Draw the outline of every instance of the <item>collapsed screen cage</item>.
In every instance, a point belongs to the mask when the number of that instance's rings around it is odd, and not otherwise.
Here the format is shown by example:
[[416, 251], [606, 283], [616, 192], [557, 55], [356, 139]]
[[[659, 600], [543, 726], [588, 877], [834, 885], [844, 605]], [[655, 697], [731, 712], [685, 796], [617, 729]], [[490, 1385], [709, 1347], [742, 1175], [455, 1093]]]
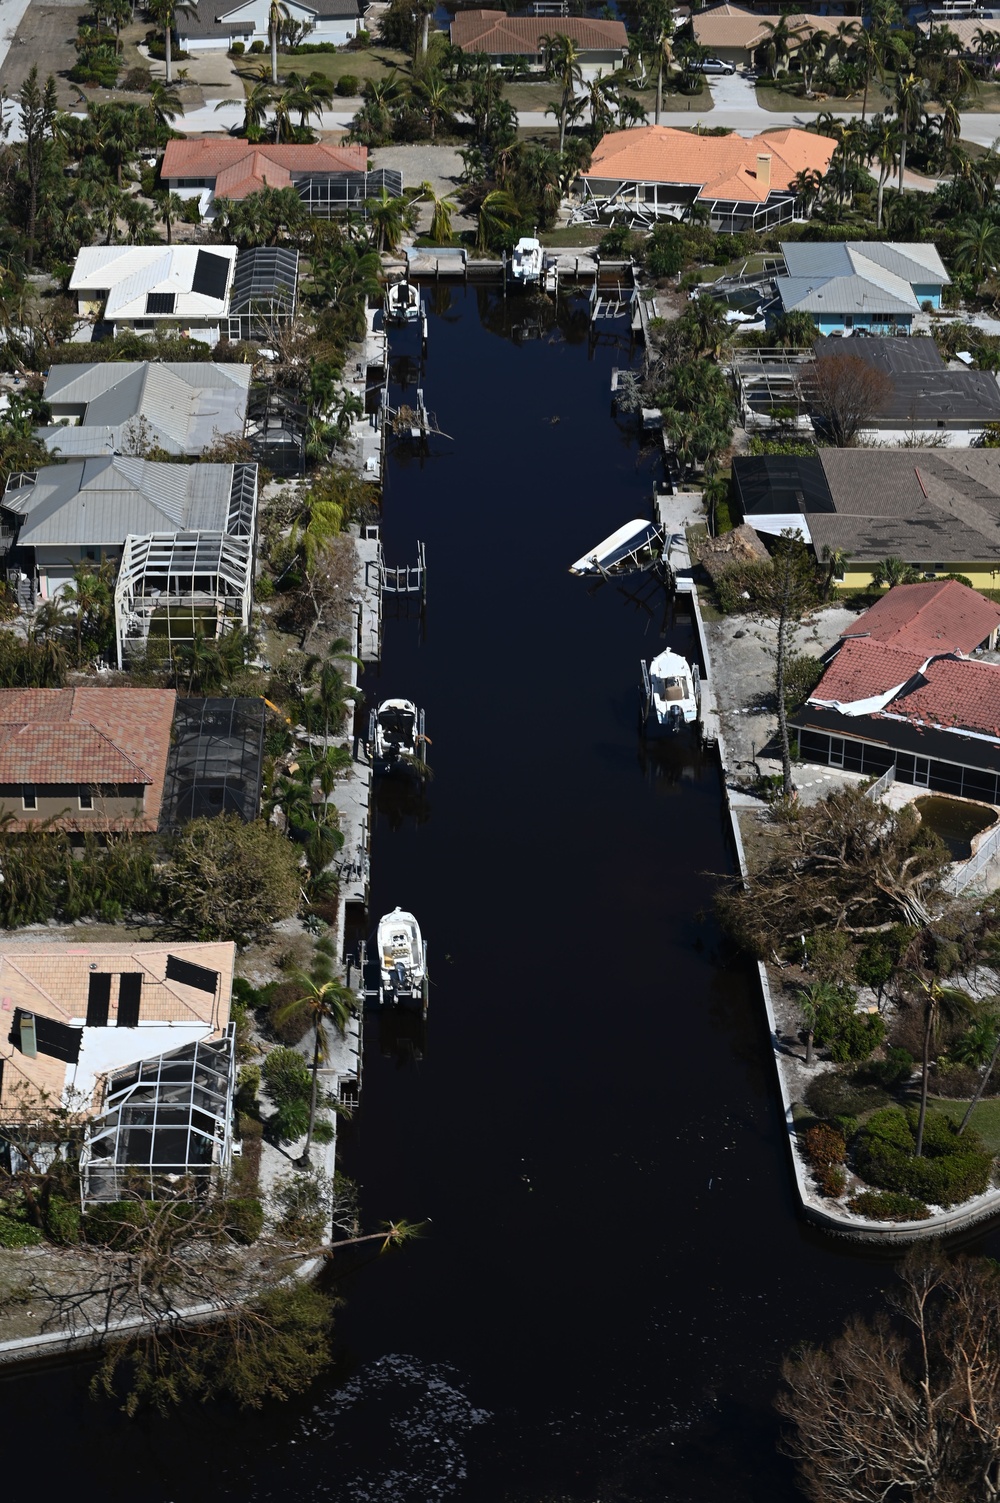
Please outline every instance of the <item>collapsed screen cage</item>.
[[80, 1157], [82, 1204], [114, 1201], [132, 1195], [145, 1199], [162, 1199], [177, 1195], [188, 1199], [208, 1193], [213, 1178], [231, 1164], [233, 1137], [233, 1104], [235, 1085], [235, 1024], [230, 1023], [222, 1039], [193, 1042], [110, 1074], [102, 1112], [89, 1124]]
[[115, 592], [116, 629], [119, 667], [125, 668], [132, 657], [143, 654], [154, 641], [161, 646], [165, 659], [170, 657], [175, 645], [191, 643], [197, 636], [214, 641], [237, 627], [249, 630], [252, 606], [253, 538], [235, 537], [218, 532], [130, 535], [125, 544]]
[[175, 711], [172, 743], [167, 761], [160, 821], [161, 833], [175, 833], [191, 819], [233, 812], [248, 823], [257, 817], [260, 809], [265, 725], [264, 702], [254, 698], [207, 697], [179, 699]]

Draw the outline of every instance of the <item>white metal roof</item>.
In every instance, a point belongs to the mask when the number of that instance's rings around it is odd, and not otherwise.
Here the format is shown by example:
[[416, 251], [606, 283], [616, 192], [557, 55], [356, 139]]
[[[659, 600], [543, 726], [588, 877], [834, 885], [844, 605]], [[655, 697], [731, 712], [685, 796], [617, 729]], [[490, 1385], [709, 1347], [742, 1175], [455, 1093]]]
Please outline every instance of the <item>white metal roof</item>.
[[[80, 249], [70, 282], [70, 291], [106, 295], [105, 317], [108, 321], [151, 318], [202, 319], [226, 316], [238, 249], [234, 246], [162, 245], [158, 246], [94, 246]], [[199, 256], [207, 252], [229, 262], [224, 294], [217, 297], [193, 290]], [[173, 294], [175, 300], [172, 310], [159, 313], [149, 312], [146, 299], [150, 293]]]

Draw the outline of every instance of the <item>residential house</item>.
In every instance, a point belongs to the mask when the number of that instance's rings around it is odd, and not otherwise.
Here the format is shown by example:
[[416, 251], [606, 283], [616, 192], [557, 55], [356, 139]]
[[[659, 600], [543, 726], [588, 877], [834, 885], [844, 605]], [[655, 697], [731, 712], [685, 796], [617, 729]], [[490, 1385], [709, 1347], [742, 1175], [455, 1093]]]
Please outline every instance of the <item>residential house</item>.
[[839, 582], [856, 590], [870, 585], [873, 565], [889, 557], [898, 557], [929, 579], [954, 573], [967, 577], [976, 588], [1000, 588], [1000, 451], [985, 449], [824, 449], [811, 456], [736, 457], [733, 464], [733, 495], [741, 517], [759, 532], [774, 536], [791, 529], [813, 546], [819, 559], [832, 554], [846, 556]]
[[960, 361], [944, 362], [932, 338], [919, 335], [906, 338], [870, 336], [844, 344], [840, 338], [819, 338], [811, 350], [760, 350], [736, 352], [732, 365], [743, 426], [752, 431], [792, 423], [807, 435], [823, 431], [823, 419], [816, 409], [812, 367], [816, 361], [845, 356], [857, 358], [887, 378], [884, 392], [873, 403], [858, 432], [863, 442], [871, 444], [898, 444], [967, 447], [976, 443], [987, 428], [1000, 422], [1000, 385], [994, 373], [972, 370]]
[[123, 454], [142, 455], [155, 448], [176, 456], [196, 457], [220, 438], [243, 438], [245, 431], [252, 368], [249, 364], [117, 362], [54, 365], [45, 381], [44, 399], [51, 410], [52, 425], [36, 430], [50, 452], [60, 458]]
[[772, 313], [807, 312], [822, 335], [849, 334], [855, 331], [887, 334], [911, 332], [914, 317], [924, 308], [941, 308], [944, 287], [951, 281], [934, 244], [848, 241], [844, 242], [792, 242], [781, 244], [787, 274], [776, 279], [777, 304]]
[[85, 687], [58, 689], [0, 689], [0, 817], [8, 831], [26, 831], [42, 825], [72, 832], [155, 831], [158, 826], [176, 697], [174, 691], [142, 688]]
[[900, 586], [890, 592], [850, 628], [805, 706], [792, 717], [802, 759], [878, 777], [893, 767], [895, 780], [941, 793], [1000, 803], [1000, 663], [964, 654], [996, 639], [1000, 609], [953, 581], [946, 586]]
[[273, 145], [223, 137], [187, 137], [168, 141], [161, 165], [161, 181], [183, 197], [199, 195], [204, 217], [213, 218], [215, 197], [234, 201], [265, 188], [294, 188], [312, 215], [327, 218], [336, 213], [363, 212], [366, 199], [379, 197], [383, 189], [394, 198], [402, 195], [402, 175], [394, 170], [368, 171], [368, 149], [363, 146], [319, 142], [309, 145], [289, 144]]
[[6, 548], [12, 564], [34, 579], [41, 599], [52, 599], [72, 578], [74, 568], [82, 562], [120, 561], [131, 539], [152, 536], [222, 536], [245, 541], [252, 555], [255, 524], [257, 467], [253, 464], [170, 464], [119, 455], [81, 459], [10, 475], [0, 503], [0, 549]]
[[[234, 943], [135, 944], [90, 944], [8, 939], [0, 943], [0, 1006], [5, 1022], [0, 1031], [0, 1120], [29, 1126], [47, 1108], [64, 1106], [86, 1122], [86, 1139], [81, 1158], [81, 1189], [84, 1202], [118, 1199], [127, 1192], [153, 1198], [182, 1178], [205, 1184], [231, 1163], [235, 1064], [234, 1031], [229, 1022], [235, 959]], [[10, 1168], [17, 1168], [17, 1150], [4, 1142], [1, 1149]]]
[[654, 124], [606, 134], [594, 150], [589, 168], [577, 180], [583, 200], [582, 218], [609, 220], [619, 215], [627, 222], [651, 223], [660, 218], [685, 219], [695, 204], [707, 208], [712, 228], [729, 231], [759, 230], [787, 222], [803, 212], [796, 183], [801, 173], [827, 173], [836, 145], [834, 139], [795, 128], [772, 130], [747, 139], [737, 134], [705, 136]]
[[798, 49], [807, 38], [818, 37], [826, 44], [835, 36], [840, 25], [845, 23], [849, 31], [861, 30], [862, 22], [858, 18], [808, 13], [790, 13], [783, 17], [777, 13], [754, 12], [742, 6], [720, 4], [692, 14], [690, 25], [694, 40], [714, 57], [744, 68], [762, 67], [758, 51], [767, 41], [773, 29], [784, 19], [789, 34], [789, 59], [780, 66], [795, 66]]
[[[249, 0], [246, 4], [234, 6], [231, 0], [201, 0], [189, 11], [177, 11], [175, 25], [180, 46], [184, 51], [227, 50], [235, 43], [241, 43], [248, 50], [255, 40], [269, 46], [271, 5], [269, 0]], [[319, 0], [315, 7], [298, 0], [283, 0], [280, 6], [282, 31], [287, 35], [294, 29], [301, 41], [345, 45], [363, 29], [363, 19], [368, 0]]]
[[554, 17], [550, 15], [511, 15], [501, 10], [457, 10], [450, 26], [450, 44], [463, 52], [473, 54], [484, 53], [496, 64], [509, 63], [522, 58], [532, 68], [541, 68], [544, 39], [548, 36], [563, 35], [575, 43], [579, 62], [588, 76], [600, 68], [607, 72], [623, 65], [628, 49], [628, 38], [624, 24], [616, 20], [595, 20], [585, 17]]
[[79, 251], [69, 287], [76, 294], [79, 315], [94, 318], [100, 334], [111, 336], [123, 331], [150, 333], [158, 329], [213, 345], [222, 340], [268, 338], [276, 328], [289, 325], [294, 315], [298, 272], [298, 252], [286, 247], [263, 247], [239, 251], [233, 246], [162, 245], [158, 246], [90, 246]]
[[943, 359], [934, 340], [926, 335], [907, 338], [869, 336], [845, 346], [840, 340], [819, 339], [814, 346], [818, 361], [848, 353], [885, 375], [889, 384], [885, 397], [877, 403], [860, 431], [867, 442], [905, 442], [968, 447], [992, 424], [1000, 423], [1000, 385], [994, 372], [972, 370], [957, 360], [950, 367]]

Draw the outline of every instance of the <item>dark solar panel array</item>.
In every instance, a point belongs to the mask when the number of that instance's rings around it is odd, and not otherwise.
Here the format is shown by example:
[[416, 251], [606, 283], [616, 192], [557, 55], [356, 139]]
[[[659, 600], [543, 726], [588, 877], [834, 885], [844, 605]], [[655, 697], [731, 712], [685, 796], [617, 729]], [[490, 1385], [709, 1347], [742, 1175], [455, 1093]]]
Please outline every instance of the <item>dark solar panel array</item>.
[[220, 301], [225, 298], [230, 263], [228, 259], [210, 251], [199, 250], [192, 286], [192, 291]]
[[175, 713], [173, 743], [168, 757], [161, 816], [161, 830], [177, 829], [192, 819], [232, 812], [248, 822], [259, 814], [262, 777], [264, 725], [264, 705], [258, 698], [212, 698], [179, 699]]
[[145, 310], [147, 314], [171, 314], [175, 311], [176, 295], [172, 293], [151, 292], [147, 294]]

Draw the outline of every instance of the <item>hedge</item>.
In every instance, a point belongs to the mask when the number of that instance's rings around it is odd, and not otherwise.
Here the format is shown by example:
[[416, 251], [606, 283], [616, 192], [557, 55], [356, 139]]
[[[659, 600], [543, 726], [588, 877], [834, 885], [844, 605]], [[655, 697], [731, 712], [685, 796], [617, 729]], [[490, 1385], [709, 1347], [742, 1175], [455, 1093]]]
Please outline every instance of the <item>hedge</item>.
[[858, 1171], [868, 1181], [879, 1188], [912, 1196], [921, 1201], [948, 1207], [982, 1193], [989, 1184], [992, 1158], [984, 1149], [978, 1135], [968, 1129], [960, 1138], [955, 1127], [944, 1114], [929, 1109], [926, 1117], [922, 1158], [914, 1156], [917, 1109], [892, 1106], [875, 1113], [860, 1130], [855, 1151]]
[[874, 1190], [865, 1190], [852, 1197], [847, 1203], [849, 1210], [870, 1219], [883, 1221], [894, 1220], [902, 1221], [929, 1219], [931, 1213], [924, 1203], [906, 1194]]

